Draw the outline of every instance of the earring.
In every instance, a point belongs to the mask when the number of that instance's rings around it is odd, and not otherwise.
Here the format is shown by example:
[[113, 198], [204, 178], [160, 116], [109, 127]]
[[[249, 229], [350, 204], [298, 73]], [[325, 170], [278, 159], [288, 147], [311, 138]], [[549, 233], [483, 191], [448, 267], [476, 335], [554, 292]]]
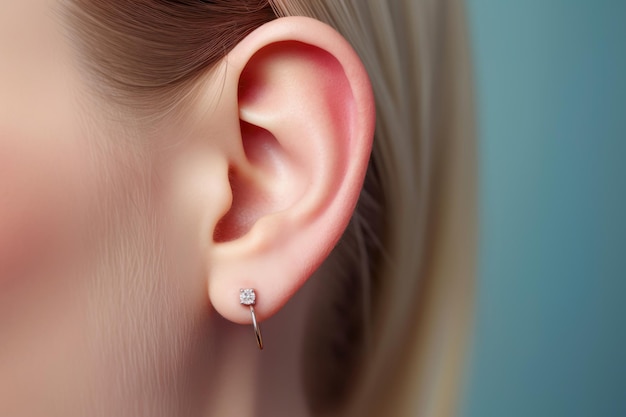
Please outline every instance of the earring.
[[260, 328], [257, 322], [254, 307], [256, 303], [256, 297], [255, 290], [251, 288], [245, 289], [240, 289], [240, 304], [245, 305], [250, 307], [251, 314], [252, 318], [252, 322], [257, 343], [260, 350], [264, 349], [263, 348], [263, 343]]

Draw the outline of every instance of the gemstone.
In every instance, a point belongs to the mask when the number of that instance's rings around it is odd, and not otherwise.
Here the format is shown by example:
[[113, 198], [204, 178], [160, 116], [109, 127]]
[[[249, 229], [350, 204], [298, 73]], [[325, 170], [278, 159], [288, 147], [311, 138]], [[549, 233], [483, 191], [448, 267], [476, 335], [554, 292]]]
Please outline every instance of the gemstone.
[[244, 305], [255, 305], [256, 297], [256, 295], [254, 289], [249, 288], [247, 289], [240, 289], [240, 303]]

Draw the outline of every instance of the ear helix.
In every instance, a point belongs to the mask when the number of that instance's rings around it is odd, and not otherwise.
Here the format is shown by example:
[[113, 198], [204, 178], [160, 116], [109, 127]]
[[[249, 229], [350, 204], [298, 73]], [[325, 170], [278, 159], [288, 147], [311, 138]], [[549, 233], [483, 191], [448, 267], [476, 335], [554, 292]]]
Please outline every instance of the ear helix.
[[243, 287], [240, 291], [240, 304], [247, 306], [249, 306], [252, 318], [252, 322], [257, 344], [260, 350], [264, 349], [263, 348], [263, 344], [260, 327], [257, 322], [254, 307], [256, 303], [256, 294], [254, 289], [250, 288], [243, 289]]

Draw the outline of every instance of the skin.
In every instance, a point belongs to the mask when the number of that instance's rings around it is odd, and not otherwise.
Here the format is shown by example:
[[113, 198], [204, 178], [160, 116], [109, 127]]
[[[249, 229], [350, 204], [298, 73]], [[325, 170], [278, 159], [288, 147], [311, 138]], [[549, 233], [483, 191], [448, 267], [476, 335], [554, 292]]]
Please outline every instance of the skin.
[[[374, 126], [373, 100], [367, 76], [354, 52], [335, 31], [310, 19], [288, 18], [266, 25], [243, 40], [228, 56], [228, 67], [221, 65], [196, 85], [197, 98], [179, 117], [162, 119], [156, 129], [109, 118], [85, 83], [61, 21], [55, 17], [56, 0], [0, 1], [0, 302], [0, 416], [186, 416], [307, 415], [299, 375], [303, 325], [315, 284], [305, 284], [339, 239], [353, 211], [367, 165]], [[250, 327], [250, 311], [238, 303], [239, 288], [257, 289], [257, 315], [263, 326], [266, 349], [259, 353]]]

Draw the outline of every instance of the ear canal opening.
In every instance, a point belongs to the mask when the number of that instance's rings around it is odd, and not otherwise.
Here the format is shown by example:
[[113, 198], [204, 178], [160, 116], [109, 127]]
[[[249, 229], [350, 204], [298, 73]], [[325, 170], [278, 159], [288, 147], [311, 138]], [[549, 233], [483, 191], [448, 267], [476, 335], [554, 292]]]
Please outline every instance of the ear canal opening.
[[244, 121], [240, 121], [241, 136], [245, 160], [239, 169], [232, 164], [229, 168], [228, 176], [232, 194], [232, 203], [228, 212], [220, 219], [215, 228], [213, 239], [215, 243], [223, 243], [236, 240], [248, 233], [258, 219], [269, 213], [282, 210], [289, 199], [276, 192], [276, 187], [281, 188], [281, 180], [284, 175], [285, 153], [272, 133], [263, 128]]

